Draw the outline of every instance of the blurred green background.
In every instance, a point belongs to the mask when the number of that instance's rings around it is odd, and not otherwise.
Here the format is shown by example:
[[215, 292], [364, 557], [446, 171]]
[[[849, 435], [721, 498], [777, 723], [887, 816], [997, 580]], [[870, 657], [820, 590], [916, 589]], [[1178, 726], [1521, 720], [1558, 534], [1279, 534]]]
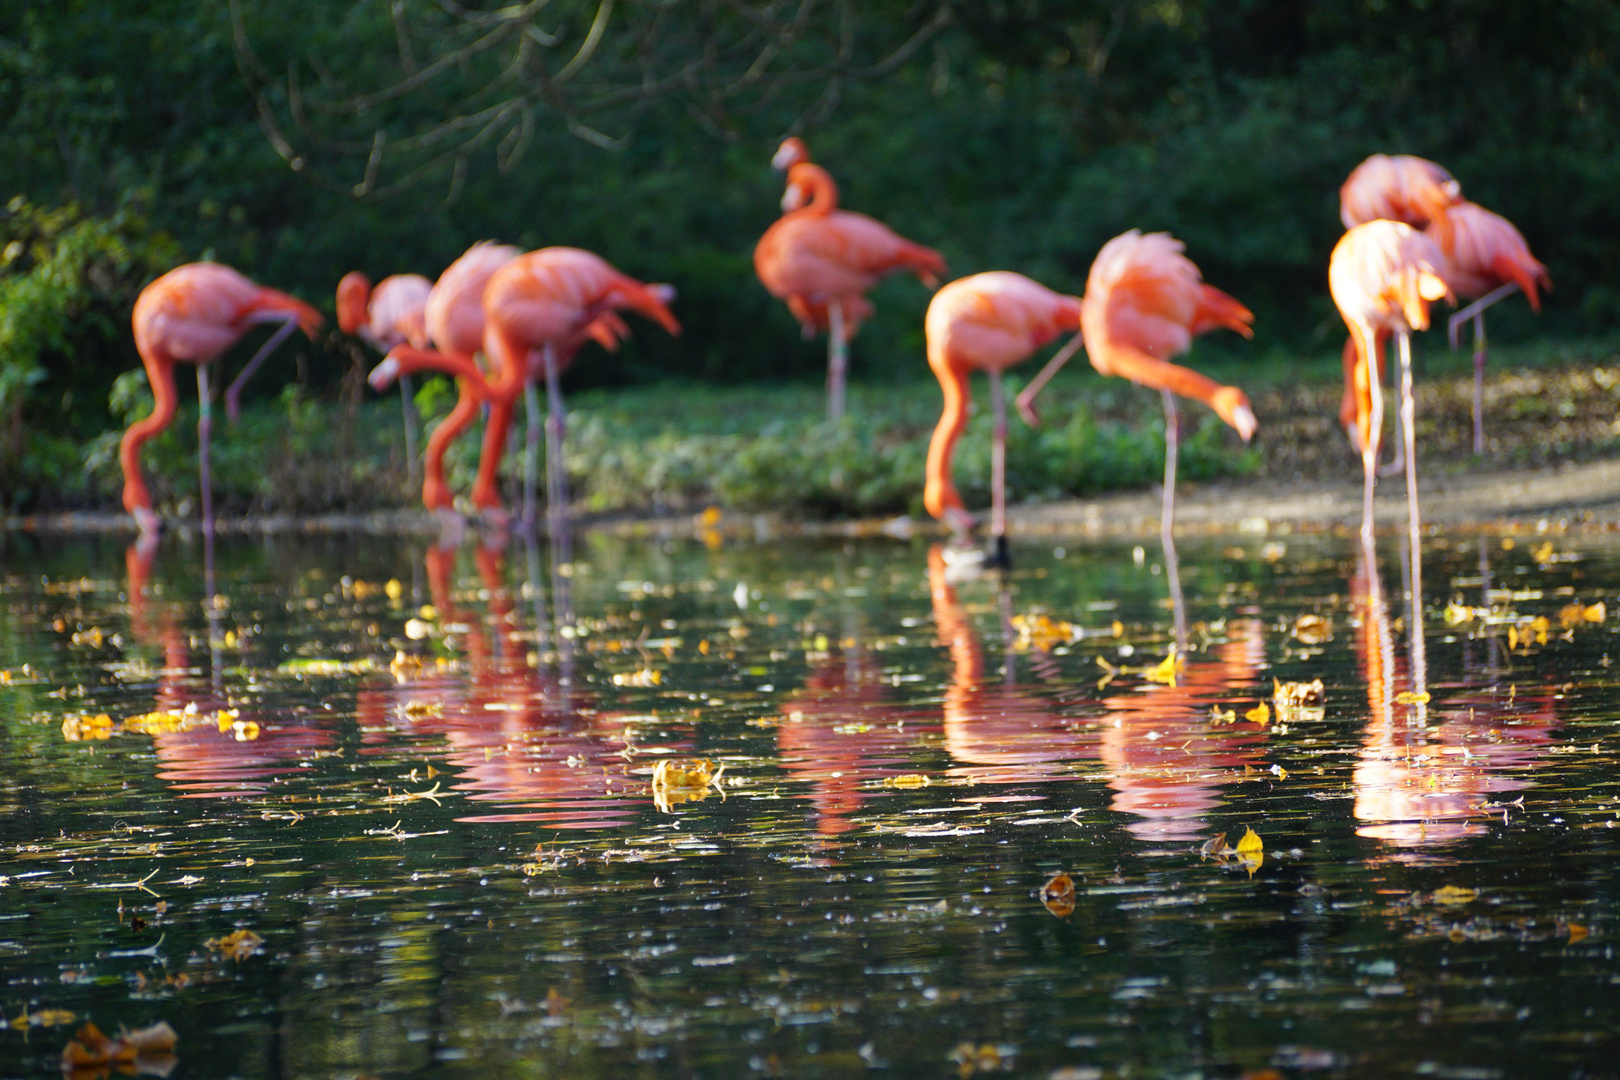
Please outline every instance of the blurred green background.
[[[796, 129], [840, 182], [844, 202], [945, 253], [953, 276], [1008, 267], [1075, 294], [1099, 245], [1128, 227], [1174, 232], [1209, 279], [1256, 310], [1255, 341], [1204, 339], [1194, 355], [1220, 379], [1242, 383], [1245, 364], [1300, 362], [1327, 372], [1343, 335], [1325, 288], [1325, 261], [1339, 233], [1337, 186], [1371, 152], [1416, 152], [1447, 165], [1471, 197], [1515, 221], [1556, 283], [1539, 321], [1517, 300], [1492, 312], [1494, 340], [1607, 338], [1620, 326], [1620, 8], [1597, 0], [1248, 0], [745, 3], [557, 0], [525, 9], [434, 0], [65, 0], [0, 6], [0, 240], [0, 505], [15, 509], [107, 504], [116, 494], [105, 433], [142, 410], [144, 380], [114, 379], [138, 368], [127, 320], [138, 288], [175, 263], [213, 257], [330, 310], [333, 286], [344, 271], [436, 273], [475, 239], [588, 247], [639, 278], [676, 283], [685, 335], [674, 341], [645, 324], [615, 357], [592, 350], [568, 377], [570, 390], [675, 379], [722, 384], [819, 381], [826, 358], [752, 276], [752, 245], [776, 215], [781, 186], [767, 162], [781, 136]], [[334, 332], [276, 356], [251, 385], [267, 424], [313, 401], [348, 416], [398, 417], [362, 404], [357, 372], [374, 359]], [[921, 318], [929, 293], [910, 278], [877, 288], [878, 313], [854, 344], [854, 376], [868, 385], [926, 380]], [[535, 32], [451, 56], [522, 12]], [[498, 125], [435, 131], [435, 123], [504, 108]], [[600, 15], [600, 39], [576, 76], [561, 77]], [[407, 93], [376, 94], [415, 77]]]

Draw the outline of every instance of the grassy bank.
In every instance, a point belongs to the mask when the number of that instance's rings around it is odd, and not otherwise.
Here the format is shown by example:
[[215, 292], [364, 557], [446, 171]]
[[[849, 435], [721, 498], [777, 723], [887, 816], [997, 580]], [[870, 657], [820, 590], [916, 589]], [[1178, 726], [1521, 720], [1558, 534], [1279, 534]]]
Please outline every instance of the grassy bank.
[[[919, 513], [923, 461], [941, 398], [936, 383], [852, 386], [848, 418], [836, 425], [824, 421], [824, 395], [818, 386], [660, 383], [637, 389], [583, 392], [572, 399], [566, 463], [577, 508], [599, 513], [694, 509], [712, 503], [737, 511], [776, 511], [802, 517]], [[397, 396], [379, 398], [343, 390], [320, 400], [289, 386], [276, 401], [250, 407], [236, 427], [219, 421], [214, 448], [217, 503], [224, 513], [310, 513], [414, 507], [419, 497], [408, 477]], [[1426, 343], [1418, 405], [1422, 460], [1428, 469], [1529, 466], [1608, 453], [1619, 443], [1620, 348], [1610, 339], [1496, 348], [1487, 397], [1491, 450], [1477, 461], [1469, 448], [1469, 360]], [[1163, 473], [1163, 423], [1157, 394], [1091, 373], [1082, 363], [1056, 380], [1041, 400], [1046, 424], [1038, 431], [1012, 420], [1008, 458], [1010, 490], [1017, 500], [1038, 500], [1149, 486]], [[1255, 446], [1245, 447], [1201, 405], [1185, 409], [1181, 475], [1185, 482], [1249, 476], [1261, 480], [1326, 479], [1359, 468], [1337, 427], [1339, 360], [1325, 355], [1303, 363], [1279, 356], [1242, 365], [1219, 361], [1211, 373], [1249, 388], [1262, 429]], [[11, 509], [116, 509], [118, 502], [117, 430], [83, 443], [40, 435], [31, 440], [24, 480], [5, 495]], [[148, 445], [144, 460], [159, 509], [180, 516], [196, 513], [194, 402], [168, 431]], [[991, 421], [982, 399], [958, 452], [956, 475], [969, 505], [987, 504]], [[146, 413], [151, 399], [138, 372], [120, 380], [112, 404], [127, 421]], [[465, 493], [477, 466], [477, 431], [459, 441], [449, 460], [452, 487]], [[416, 397], [430, 430], [452, 403], [449, 385], [430, 382]], [[506, 462], [507, 489], [515, 496], [522, 459], [513, 453]]]

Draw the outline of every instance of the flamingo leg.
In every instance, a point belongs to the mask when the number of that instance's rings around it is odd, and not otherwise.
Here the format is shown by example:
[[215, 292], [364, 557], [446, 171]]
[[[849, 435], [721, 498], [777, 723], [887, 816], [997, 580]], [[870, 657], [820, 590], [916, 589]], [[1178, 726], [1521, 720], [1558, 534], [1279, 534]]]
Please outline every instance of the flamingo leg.
[[413, 487], [416, 481], [419, 467], [417, 450], [420, 421], [414, 403], [414, 394], [411, 376], [403, 373], [399, 379], [404, 427], [408, 474], [408, 481]]
[[1377, 465], [1383, 419], [1383, 395], [1377, 371], [1376, 352], [1378, 346], [1370, 327], [1359, 324], [1354, 328], [1362, 355], [1362, 366], [1368, 392], [1369, 408], [1366, 427], [1362, 441], [1362, 455], [1364, 470], [1364, 515], [1361, 533], [1363, 543], [1372, 543], [1374, 523], [1374, 494], [1377, 476]]
[[1166, 532], [1161, 535], [1164, 555], [1166, 576], [1172, 604], [1174, 636], [1178, 652], [1184, 654], [1188, 647], [1185, 601], [1179, 574], [1179, 557], [1172, 535]]
[[828, 404], [829, 418], [835, 422], [843, 417], [845, 406], [845, 385], [848, 356], [841, 299], [834, 298], [828, 301], [829, 323], [829, 400]]
[[[525, 531], [531, 531], [534, 526], [536, 513], [535, 509], [536, 491], [542, 419], [538, 391], [533, 379], [525, 380], [526, 443], [524, 461], [524, 481], [522, 523]], [[550, 455], [548, 449], [548, 487], [549, 483]]]
[[1174, 500], [1179, 448], [1179, 419], [1177, 402], [1174, 393], [1167, 389], [1161, 389], [1166, 425], [1165, 430], [1166, 460], [1161, 517], [1161, 539], [1167, 548], [1173, 547], [1174, 509]]
[[[1404, 416], [1398, 408], [1395, 415], [1396, 439], [1391, 460], [1380, 467], [1379, 473], [1381, 477], [1401, 475], [1407, 470], [1407, 463], [1404, 451], [1405, 441], [1402, 431]], [[1399, 376], [1396, 372], [1390, 371], [1390, 388], [1393, 392], [1397, 388]], [[1381, 378], [1383, 370], [1381, 366], [1379, 374]]]
[[209, 544], [209, 554], [211, 558], [211, 544], [214, 525], [211, 485], [211, 468], [210, 455], [212, 420], [212, 407], [209, 376], [206, 364], [199, 363], [197, 367], [199, 410], [198, 424], [200, 495], [202, 522], [205, 539]]
[[1507, 282], [1451, 316], [1448, 321], [1448, 338], [1451, 349], [1459, 348], [1461, 326], [1472, 320], [1474, 332], [1474, 361], [1475, 377], [1473, 410], [1474, 432], [1474, 454], [1484, 454], [1483, 413], [1483, 379], [1486, 354], [1485, 332], [1483, 315], [1487, 309], [1519, 289], [1517, 282]]
[[1011, 564], [1006, 535], [1006, 482], [1005, 473], [1007, 425], [1007, 413], [1001, 372], [993, 370], [988, 373], [994, 422], [992, 449], [992, 513], [991, 528], [994, 547], [990, 561], [995, 565], [1005, 567]]
[[[1406, 476], [1409, 507], [1409, 530], [1412, 547], [1415, 574], [1421, 527], [1419, 509], [1416, 470], [1414, 425], [1415, 417], [1415, 405], [1413, 397], [1410, 342], [1410, 334], [1403, 329], [1397, 332], [1401, 362], [1400, 409], [1407, 465]], [[1415, 575], [1413, 579], [1414, 597], [1419, 590]]]
[[1074, 354], [1083, 344], [1083, 334], [1077, 331], [1072, 339], [1059, 350], [1016, 398], [1015, 403], [1022, 417], [1031, 427], [1040, 426], [1040, 418], [1033, 406], [1034, 399], [1057, 372]]
[[547, 480], [548, 512], [552, 519], [552, 534], [554, 539], [565, 529], [568, 501], [565, 463], [563, 459], [563, 447], [566, 428], [566, 414], [562, 395], [555, 348], [549, 341], [543, 348], [548, 407], [545, 425], [548, 475]]
[[224, 395], [227, 415], [233, 424], [239, 419], [239, 399], [244, 385], [264, 361], [298, 326], [298, 316], [294, 313], [269, 313], [270, 317], [256, 318], [251, 321], [280, 322], [281, 326], [260, 348], [250, 360], [238, 376], [227, 388]]

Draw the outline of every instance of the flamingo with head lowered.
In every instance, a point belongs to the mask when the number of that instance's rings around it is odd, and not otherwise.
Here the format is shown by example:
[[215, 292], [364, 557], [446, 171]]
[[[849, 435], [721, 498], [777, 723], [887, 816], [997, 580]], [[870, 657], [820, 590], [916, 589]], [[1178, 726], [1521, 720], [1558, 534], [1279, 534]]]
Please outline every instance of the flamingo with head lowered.
[[[1247, 395], [1236, 387], [1222, 385], [1191, 369], [1169, 362], [1168, 357], [1186, 352], [1195, 336], [1223, 327], [1252, 338], [1253, 313], [1228, 294], [1204, 282], [1197, 267], [1184, 253], [1184, 245], [1166, 233], [1143, 234], [1135, 228], [1109, 241], [1099, 252], [1090, 269], [1080, 316], [1083, 342], [1093, 367], [1102, 375], [1117, 375], [1161, 392], [1166, 418], [1166, 456], [1161, 533], [1167, 545], [1171, 542], [1178, 443], [1177, 395], [1203, 402], [1248, 442], [1257, 426]], [[1030, 424], [1039, 423], [1032, 407], [1034, 397], [1079, 344], [1078, 340], [1058, 353], [1018, 397], [1019, 410]]]
[[227, 412], [234, 419], [237, 414], [237, 399], [243, 382], [294, 329], [301, 328], [311, 339], [324, 319], [310, 304], [286, 293], [260, 286], [235, 270], [216, 263], [202, 262], [184, 265], [166, 273], [145, 288], [136, 301], [132, 318], [135, 341], [154, 395], [153, 413], [131, 425], [120, 442], [120, 462], [124, 476], [123, 505], [135, 518], [143, 533], [152, 534], [160, 527], [139, 464], [141, 446], [172, 423], [178, 407], [173, 367], [177, 363], [196, 364], [200, 404], [199, 447], [202, 510], [205, 529], [212, 530], [212, 502], [209, 451], [212, 426], [212, 401], [207, 368], [259, 323], [279, 323], [279, 329], [264, 343], [226, 393]]
[[[428, 348], [429, 342], [423, 313], [433, 285], [424, 277], [416, 274], [390, 275], [373, 287], [368, 277], [359, 271], [351, 271], [340, 280], [336, 293], [339, 329], [344, 333], [358, 336], [380, 352], [386, 353], [396, 345], [406, 341], [419, 348]], [[401, 397], [408, 467], [413, 475], [416, 468], [419, 419], [415, 410], [413, 390], [409, 376], [401, 379]]]
[[808, 161], [802, 142], [791, 140], [778, 151], [777, 161], [790, 162], [788, 184], [782, 200], [783, 216], [766, 231], [755, 248], [754, 259], [757, 275], [771, 294], [786, 301], [808, 336], [826, 327], [829, 333], [829, 417], [835, 420], [843, 415], [849, 338], [873, 309], [865, 294], [881, 277], [903, 270], [912, 272], [931, 288], [947, 267], [941, 254], [903, 238], [878, 221], [864, 215], [839, 209], [837, 186], [825, 169]]

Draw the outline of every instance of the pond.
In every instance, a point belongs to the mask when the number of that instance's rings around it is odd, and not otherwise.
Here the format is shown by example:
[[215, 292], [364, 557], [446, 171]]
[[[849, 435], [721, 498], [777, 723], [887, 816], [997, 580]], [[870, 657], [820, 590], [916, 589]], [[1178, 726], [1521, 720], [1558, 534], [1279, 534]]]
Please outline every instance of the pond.
[[0, 977], [0, 1075], [52, 1075], [87, 1021], [108, 1035], [168, 1023], [177, 1042], [139, 1052], [124, 1070], [189, 1077], [790, 1077], [1011, 1075], [1033, 1077], [1613, 1076], [1619, 1059], [1617, 680], [1620, 546], [1602, 537], [1471, 534], [1426, 539], [1417, 612], [1405, 594], [1413, 570], [1395, 538], [1370, 563], [1354, 540], [1293, 535], [1185, 539], [1172, 562], [1158, 546], [1073, 539], [1015, 543], [1012, 574], [974, 576], [930, 542], [590, 535], [565, 551], [472, 539], [456, 549], [377, 535], [221, 539], [210, 582], [198, 540], [171, 535], [151, 554], [110, 539], [0, 537]]

